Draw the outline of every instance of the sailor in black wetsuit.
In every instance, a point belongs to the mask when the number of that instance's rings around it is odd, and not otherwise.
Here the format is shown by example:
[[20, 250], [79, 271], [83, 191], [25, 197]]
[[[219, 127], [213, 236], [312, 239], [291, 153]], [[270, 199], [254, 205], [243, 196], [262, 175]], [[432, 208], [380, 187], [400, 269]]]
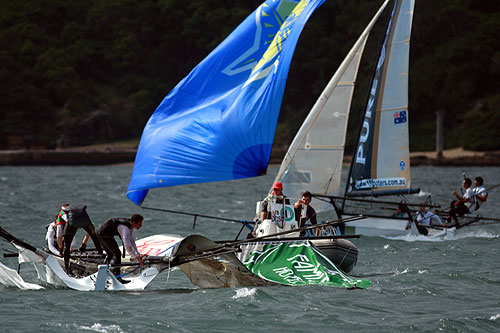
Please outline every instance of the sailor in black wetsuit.
[[90, 236], [99, 254], [103, 253], [101, 245], [95, 231], [95, 228], [86, 211], [87, 206], [83, 205], [67, 205], [62, 208], [67, 215], [68, 220], [63, 230], [64, 248], [64, 257], [65, 269], [68, 274], [71, 273], [69, 269], [70, 258], [71, 244], [76, 233], [79, 228], [83, 228]]
[[[99, 226], [97, 230], [97, 234], [102, 245], [107, 254], [106, 261], [109, 265], [113, 259], [115, 264], [121, 264], [121, 252], [114, 237], [119, 235], [124, 245], [126, 250], [132, 258], [135, 258], [140, 265], [144, 266], [142, 259], [144, 255], [139, 254], [134, 240], [133, 231], [135, 229], [140, 229], [144, 218], [138, 214], [134, 214], [130, 219], [122, 218], [113, 218], [108, 220]], [[120, 267], [113, 268], [113, 272], [116, 276], [120, 276]], [[130, 282], [118, 278], [123, 283]]]

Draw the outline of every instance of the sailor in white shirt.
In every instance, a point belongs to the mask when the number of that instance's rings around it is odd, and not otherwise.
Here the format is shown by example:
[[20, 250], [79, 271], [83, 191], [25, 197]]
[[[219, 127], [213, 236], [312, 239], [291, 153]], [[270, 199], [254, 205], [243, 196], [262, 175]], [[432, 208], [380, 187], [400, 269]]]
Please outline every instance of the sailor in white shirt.
[[[425, 206], [419, 206], [416, 218], [417, 222], [424, 226], [439, 225], [443, 225], [443, 223], [440, 217], [434, 213], [430, 211], [426, 211]], [[431, 222], [435, 221], [435, 223]]]
[[457, 215], [461, 217], [466, 214], [470, 214], [470, 207], [475, 204], [475, 197], [471, 187], [472, 183], [471, 178], [465, 178], [462, 183], [462, 185], [465, 189], [465, 193], [461, 197], [455, 190], [451, 193], [458, 199], [451, 202], [449, 215], [448, 220], [449, 223], [452, 217], [456, 225], [458, 225]]
[[484, 204], [487, 200], [488, 194], [487, 190], [483, 187], [483, 178], [481, 177], [475, 177], [474, 182], [475, 187], [473, 190], [473, 194], [475, 198], [475, 202], [474, 209], [475, 210], [479, 209], [480, 205]]

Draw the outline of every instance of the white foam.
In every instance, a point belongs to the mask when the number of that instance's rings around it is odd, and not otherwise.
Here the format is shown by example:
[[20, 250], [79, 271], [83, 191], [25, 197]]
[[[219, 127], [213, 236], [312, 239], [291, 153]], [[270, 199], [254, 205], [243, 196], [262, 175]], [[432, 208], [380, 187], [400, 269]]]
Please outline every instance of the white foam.
[[476, 231], [468, 231], [464, 233], [459, 233], [456, 237], [457, 239], [468, 238], [488, 238], [490, 239], [499, 238], [499, 235], [486, 231], [482, 230], [478, 230]]
[[394, 272], [394, 276], [403, 275], [408, 273], [409, 271], [409, 269], [407, 268], [402, 271], [398, 271]]
[[125, 332], [117, 325], [103, 325], [99, 323], [95, 323], [91, 326], [79, 326], [78, 329], [105, 333], [108, 332]]
[[232, 299], [236, 299], [246, 297], [253, 297], [256, 292], [256, 288], [243, 288], [239, 289], [236, 289], [236, 294], [232, 296]]
[[387, 236], [383, 238], [394, 240], [401, 240], [409, 242], [421, 241], [434, 242], [440, 242], [449, 240], [453, 240], [456, 238], [453, 233], [448, 233], [444, 234], [444, 233], [440, 235], [426, 236], [419, 234], [417, 235], [409, 233], [408, 234], [399, 236]]
[[500, 318], [500, 314], [497, 314], [492, 316], [488, 319], [492, 320], [496, 320]]

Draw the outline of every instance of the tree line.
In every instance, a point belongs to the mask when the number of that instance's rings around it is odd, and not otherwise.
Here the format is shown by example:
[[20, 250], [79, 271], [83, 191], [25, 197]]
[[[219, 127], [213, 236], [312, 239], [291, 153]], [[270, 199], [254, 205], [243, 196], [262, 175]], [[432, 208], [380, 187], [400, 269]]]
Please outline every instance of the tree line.
[[[0, 90], [2, 94], [0, 149], [45, 147], [50, 148], [98, 143], [139, 137], [148, 118], [171, 89], [262, 2], [251, 0], [140, 0], [25, 0], [21, 1], [3, 1], [0, 11]], [[445, 148], [461, 146], [467, 149], [488, 150], [500, 148], [500, 112], [496, 109], [499, 104], [500, 52], [497, 46], [497, 33], [500, 29], [500, 6], [498, 1], [450, 0], [418, 0], [415, 6], [411, 45], [409, 106], [410, 112], [410, 146], [413, 151], [434, 150], [436, 110], [445, 111]], [[290, 70], [275, 140], [275, 144], [288, 144], [318, 96], [352, 45], [380, 5], [383, 0], [327, 0], [313, 15], [305, 27], [296, 49]], [[348, 133], [348, 145], [352, 146], [365, 103], [370, 80], [391, 7], [391, 2], [372, 33], [364, 53], [354, 97]]]

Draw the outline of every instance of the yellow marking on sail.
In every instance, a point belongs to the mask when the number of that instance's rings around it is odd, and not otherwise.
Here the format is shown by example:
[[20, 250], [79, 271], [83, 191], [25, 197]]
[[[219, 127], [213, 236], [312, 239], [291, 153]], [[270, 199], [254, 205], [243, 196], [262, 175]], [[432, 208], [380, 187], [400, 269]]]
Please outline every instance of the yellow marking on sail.
[[274, 27], [274, 25], [273, 24], [265, 23], [264, 22], [264, 26], [267, 28]]
[[290, 14], [287, 19], [281, 26], [281, 28], [275, 36], [273, 40], [262, 57], [253, 70], [252, 74], [253, 73], [260, 71], [265, 64], [269, 63], [271, 59], [275, 58], [282, 48], [282, 43], [289, 35], [289, 26], [298, 18], [305, 8], [309, 1], [307, 0], [302, 0], [296, 5], [294, 9]]

